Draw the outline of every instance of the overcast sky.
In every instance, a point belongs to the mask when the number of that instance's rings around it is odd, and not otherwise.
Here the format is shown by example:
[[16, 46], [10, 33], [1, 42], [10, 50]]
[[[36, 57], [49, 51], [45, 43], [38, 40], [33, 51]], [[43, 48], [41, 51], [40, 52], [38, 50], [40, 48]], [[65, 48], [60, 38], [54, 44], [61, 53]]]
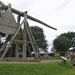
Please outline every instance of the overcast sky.
[[48, 41], [49, 45], [49, 50], [52, 46], [52, 43], [55, 38], [61, 34], [69, 31], [71, 32], [71, 31], [75, 32], [75, 0], [2, 0], [3, 3], [7, 5], [10, 3], [11, 5], [12, 3], [12, 7], [16, 9], [25, 12], [23, 11], [28, 11], [28, 15], [30, 15], [48, 24], [49, 25], [54, 27], [57, 28], [57, 31], [44, 26], [38, 23], [28, 20], [31, 27], [33, 25], [41, 26], [39, 27], [43, 28], [45, 36], [46, 36], [46, 40]]

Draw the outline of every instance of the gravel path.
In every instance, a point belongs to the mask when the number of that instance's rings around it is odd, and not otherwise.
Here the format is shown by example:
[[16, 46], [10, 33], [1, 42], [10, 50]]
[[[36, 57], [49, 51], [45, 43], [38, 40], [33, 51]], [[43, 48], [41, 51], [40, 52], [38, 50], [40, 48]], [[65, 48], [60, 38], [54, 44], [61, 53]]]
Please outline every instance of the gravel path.
[[[52, 62], [63, 61], [61, 59], [59, 60], [41, 60], [39, 63], [48, 63]], [[39, 62], [6, 62], [0, 61], [0, 63], [37, 63]]]
[[61, 59], [59, 60], [41, 60], [41, 63], [47, 63], [52, 62], [63, 61]]

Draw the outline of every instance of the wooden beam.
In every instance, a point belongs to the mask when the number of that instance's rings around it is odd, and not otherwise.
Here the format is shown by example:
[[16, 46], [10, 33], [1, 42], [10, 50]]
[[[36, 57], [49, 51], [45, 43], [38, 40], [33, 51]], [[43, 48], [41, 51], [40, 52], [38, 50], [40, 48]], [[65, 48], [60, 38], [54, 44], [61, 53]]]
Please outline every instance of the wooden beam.
[[[45, 26], [46, 26], [52, 29], [57, 30], [57, 29], [41, 21], [29, 15], [27, 15], [27, 18], [31, 20], [39, 23], [44, 25]], [[11, 8], [12, 12], [21, 16], [24, 17], [24, 12], [22, 12], [13, 8]], [[1, 8], [5, 10], [9, 9], [8, 8], [8, 6], [3, 3], [1, 3]]]
[[[22, 40], [13, 39], [13, 41], [11, 38], [11, 41], [21, 42], [20, 43], [22, 42], [23, 43], [32, 43], [30, 41], [26, 41]], [[33, 42], [33, 44], [38, 44], [34, 42]]]
[[[19, 57], [18, 52], [19, 54], [19, 42], [16, 42], [16, 46], [15, 53], [15, 57], [18, 58]], [[19, 33], [16, 37], [16, 39], [19, 39]]]
[[31, 57], [33, 57], [31, 53], [31, 51], [29, 45], [27, 43], [28, 50], [30, 54]]

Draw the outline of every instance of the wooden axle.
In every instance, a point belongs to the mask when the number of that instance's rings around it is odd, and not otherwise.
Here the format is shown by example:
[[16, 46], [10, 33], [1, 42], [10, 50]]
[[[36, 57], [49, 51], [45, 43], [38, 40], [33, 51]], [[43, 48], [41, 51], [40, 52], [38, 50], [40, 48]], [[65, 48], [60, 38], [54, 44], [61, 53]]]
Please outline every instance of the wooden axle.
[[[52, 29], [57, 30], [57, 29], [41, 21], [29, 15], [27, 15], [27, 18], [34, 21], [44, 25]], [[21, 16], [24, 17], [24, 12], [22, 12], [13, 8], [11, 8], [12, 12]], [[1, 4], [0, 8], [6, 10], [8, 9], [8, 6], [1, 2]]]
[[[15, 40], [10, 40], [13, 41], [24, 43], [32, 43], [28, 41], [19, 40], [13, 39]], [[38, 44], [34, 42], [33, 42], [33, 44]]]

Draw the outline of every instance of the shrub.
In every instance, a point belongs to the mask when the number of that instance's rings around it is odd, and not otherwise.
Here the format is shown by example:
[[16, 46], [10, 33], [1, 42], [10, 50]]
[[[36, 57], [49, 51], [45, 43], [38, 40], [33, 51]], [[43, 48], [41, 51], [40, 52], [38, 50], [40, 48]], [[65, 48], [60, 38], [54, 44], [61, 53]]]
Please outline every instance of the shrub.
[[56, 54], [53, 53], [51, 53], [47, 55], [51, 56], [54, 56]]

